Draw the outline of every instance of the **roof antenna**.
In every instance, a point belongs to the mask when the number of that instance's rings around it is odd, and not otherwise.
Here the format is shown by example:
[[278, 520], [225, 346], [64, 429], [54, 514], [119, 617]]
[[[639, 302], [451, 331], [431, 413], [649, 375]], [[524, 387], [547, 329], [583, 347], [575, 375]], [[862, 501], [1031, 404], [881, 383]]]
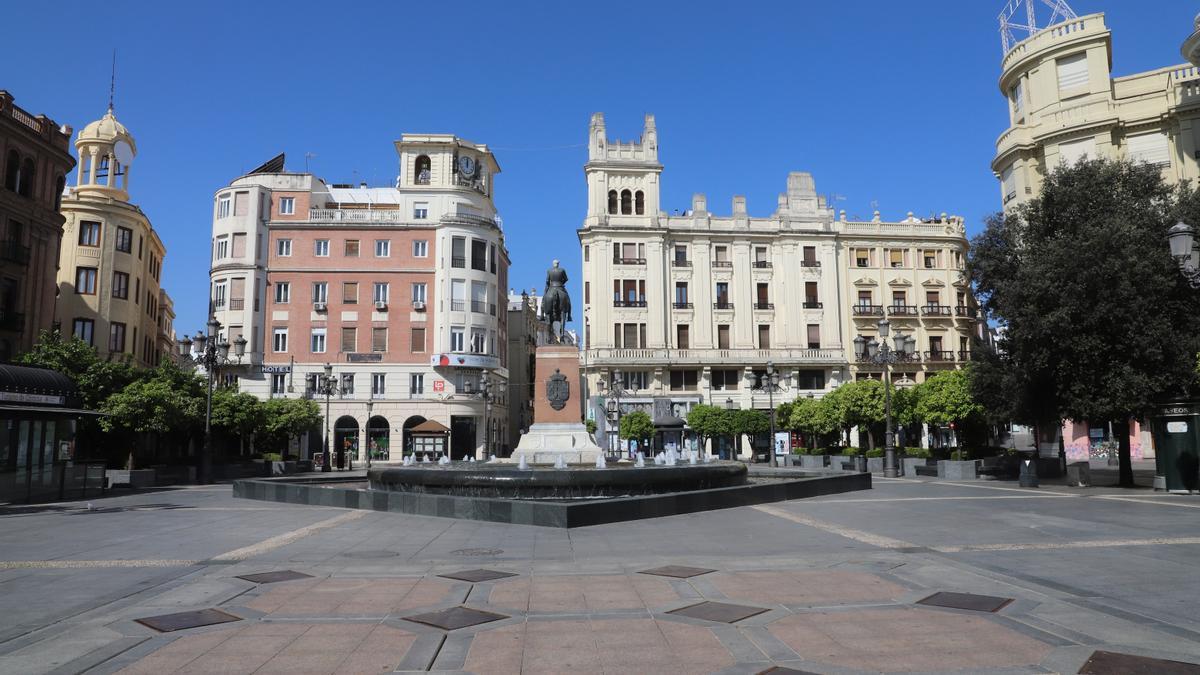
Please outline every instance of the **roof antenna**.
[[112, 64], [112, 72], [110, 82], [110, 92], [108, 106], [109, 113], [113, 113], [114, 105], [115, 81], [116, 57], [116, 48], [113, 49]]

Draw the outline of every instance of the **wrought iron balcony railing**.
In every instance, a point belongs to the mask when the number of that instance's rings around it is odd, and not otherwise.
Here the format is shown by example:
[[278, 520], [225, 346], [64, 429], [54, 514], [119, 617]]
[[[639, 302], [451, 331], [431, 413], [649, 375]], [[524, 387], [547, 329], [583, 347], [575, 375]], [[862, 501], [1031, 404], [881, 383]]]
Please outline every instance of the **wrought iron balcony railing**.
[[862, 303], [857, 303], [852, 305], [852, 313], [856, 316], [881, 316], [885, 313], [882, 305], [874, 305]]

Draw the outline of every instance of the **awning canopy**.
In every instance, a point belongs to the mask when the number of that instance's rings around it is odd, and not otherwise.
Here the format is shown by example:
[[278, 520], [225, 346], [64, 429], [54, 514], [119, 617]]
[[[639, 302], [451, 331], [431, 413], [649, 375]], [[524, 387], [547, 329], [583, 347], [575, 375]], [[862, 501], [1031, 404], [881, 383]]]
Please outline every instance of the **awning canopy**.
[[683, 419], [675, 416], [667, 416], [658, 418], [653, 421], [653, 426], [656, 428], [683, 428], [687, 422]]
[[434, 420], [427, 420], [410, 429], [410, 433], [440, 434], [449, 433], [450, 429]]
[[45, 406], [23, 405], [6, 405], [0, 404], [0, 414], [12, 411], [24, 413], [47, 413], [74, 416], [107, 416], [106, 413], [75, 408]]

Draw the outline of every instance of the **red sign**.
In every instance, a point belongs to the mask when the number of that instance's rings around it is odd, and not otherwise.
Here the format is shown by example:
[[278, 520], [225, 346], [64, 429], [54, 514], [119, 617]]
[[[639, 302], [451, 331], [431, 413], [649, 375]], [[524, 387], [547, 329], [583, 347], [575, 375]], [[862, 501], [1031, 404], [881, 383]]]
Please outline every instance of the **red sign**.
[[433, 381], [433, 391], [440, 392], [444, 391], [445, 381], [439, 379]]

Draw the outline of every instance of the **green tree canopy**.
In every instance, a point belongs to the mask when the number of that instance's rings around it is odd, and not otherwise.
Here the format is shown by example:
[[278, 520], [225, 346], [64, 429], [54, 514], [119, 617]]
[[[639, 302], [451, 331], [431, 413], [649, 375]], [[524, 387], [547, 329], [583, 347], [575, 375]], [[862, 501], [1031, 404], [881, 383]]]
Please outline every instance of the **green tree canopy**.
[[221, 387], [214, 390], [212, 404], [212, 427], [230, 435], [249, 436], [263, 430], [267, 418], [263, 402], [252, 394], [243, 393], [232, 387]]
[[653, 422], [649, 415], [642, 411], [633, 411], [622, 416], [619, 428], [619, 434], [621, 439], [630, 440], [644, 441], [654, 436], [654, 429]]
[[971, 374], [969, 369], [940, 372], [927, 378], [919, 387], [919, 393], [916, 403], [916, 416], [926, 423], [940, 425], [958, 424], [983, 414], [983, 408], [974, 400], [971, 390]]
[[59, 332], [42, 331], [38, 340], [29, 351], [22, 354], [16, 359], [16, 364], [54, 370], [72, 379], [78, 387], [84, 408], [98, 410], [109, 396], [119, 391], [137, 378], [137, 372], [127, 359], [106, 361], [99, 358], [95, 349], [76, 336], [65, 337]]
[[322, 419], [319, 405], [314, 401], [307, 399], [273, 398], [263, 402], [263, 424], [264, 446], [269, 449], [282, 452], [286, 449], [290, 438], [308, 431], [319, 429]]
[[768, 432], [770, 428], [770, 419], [767, 413], [758, 410], [746, 409], [739, 409], [732, 412], [732, 432], [736, 434], [743, 434], [752, 436]]
[[692, 407], [687, 416], [688, 427], [695, 433], [705, 439], [710, 439], [732, 434], [731, 411], [721, 407], [704, 404], [699, 404]]

